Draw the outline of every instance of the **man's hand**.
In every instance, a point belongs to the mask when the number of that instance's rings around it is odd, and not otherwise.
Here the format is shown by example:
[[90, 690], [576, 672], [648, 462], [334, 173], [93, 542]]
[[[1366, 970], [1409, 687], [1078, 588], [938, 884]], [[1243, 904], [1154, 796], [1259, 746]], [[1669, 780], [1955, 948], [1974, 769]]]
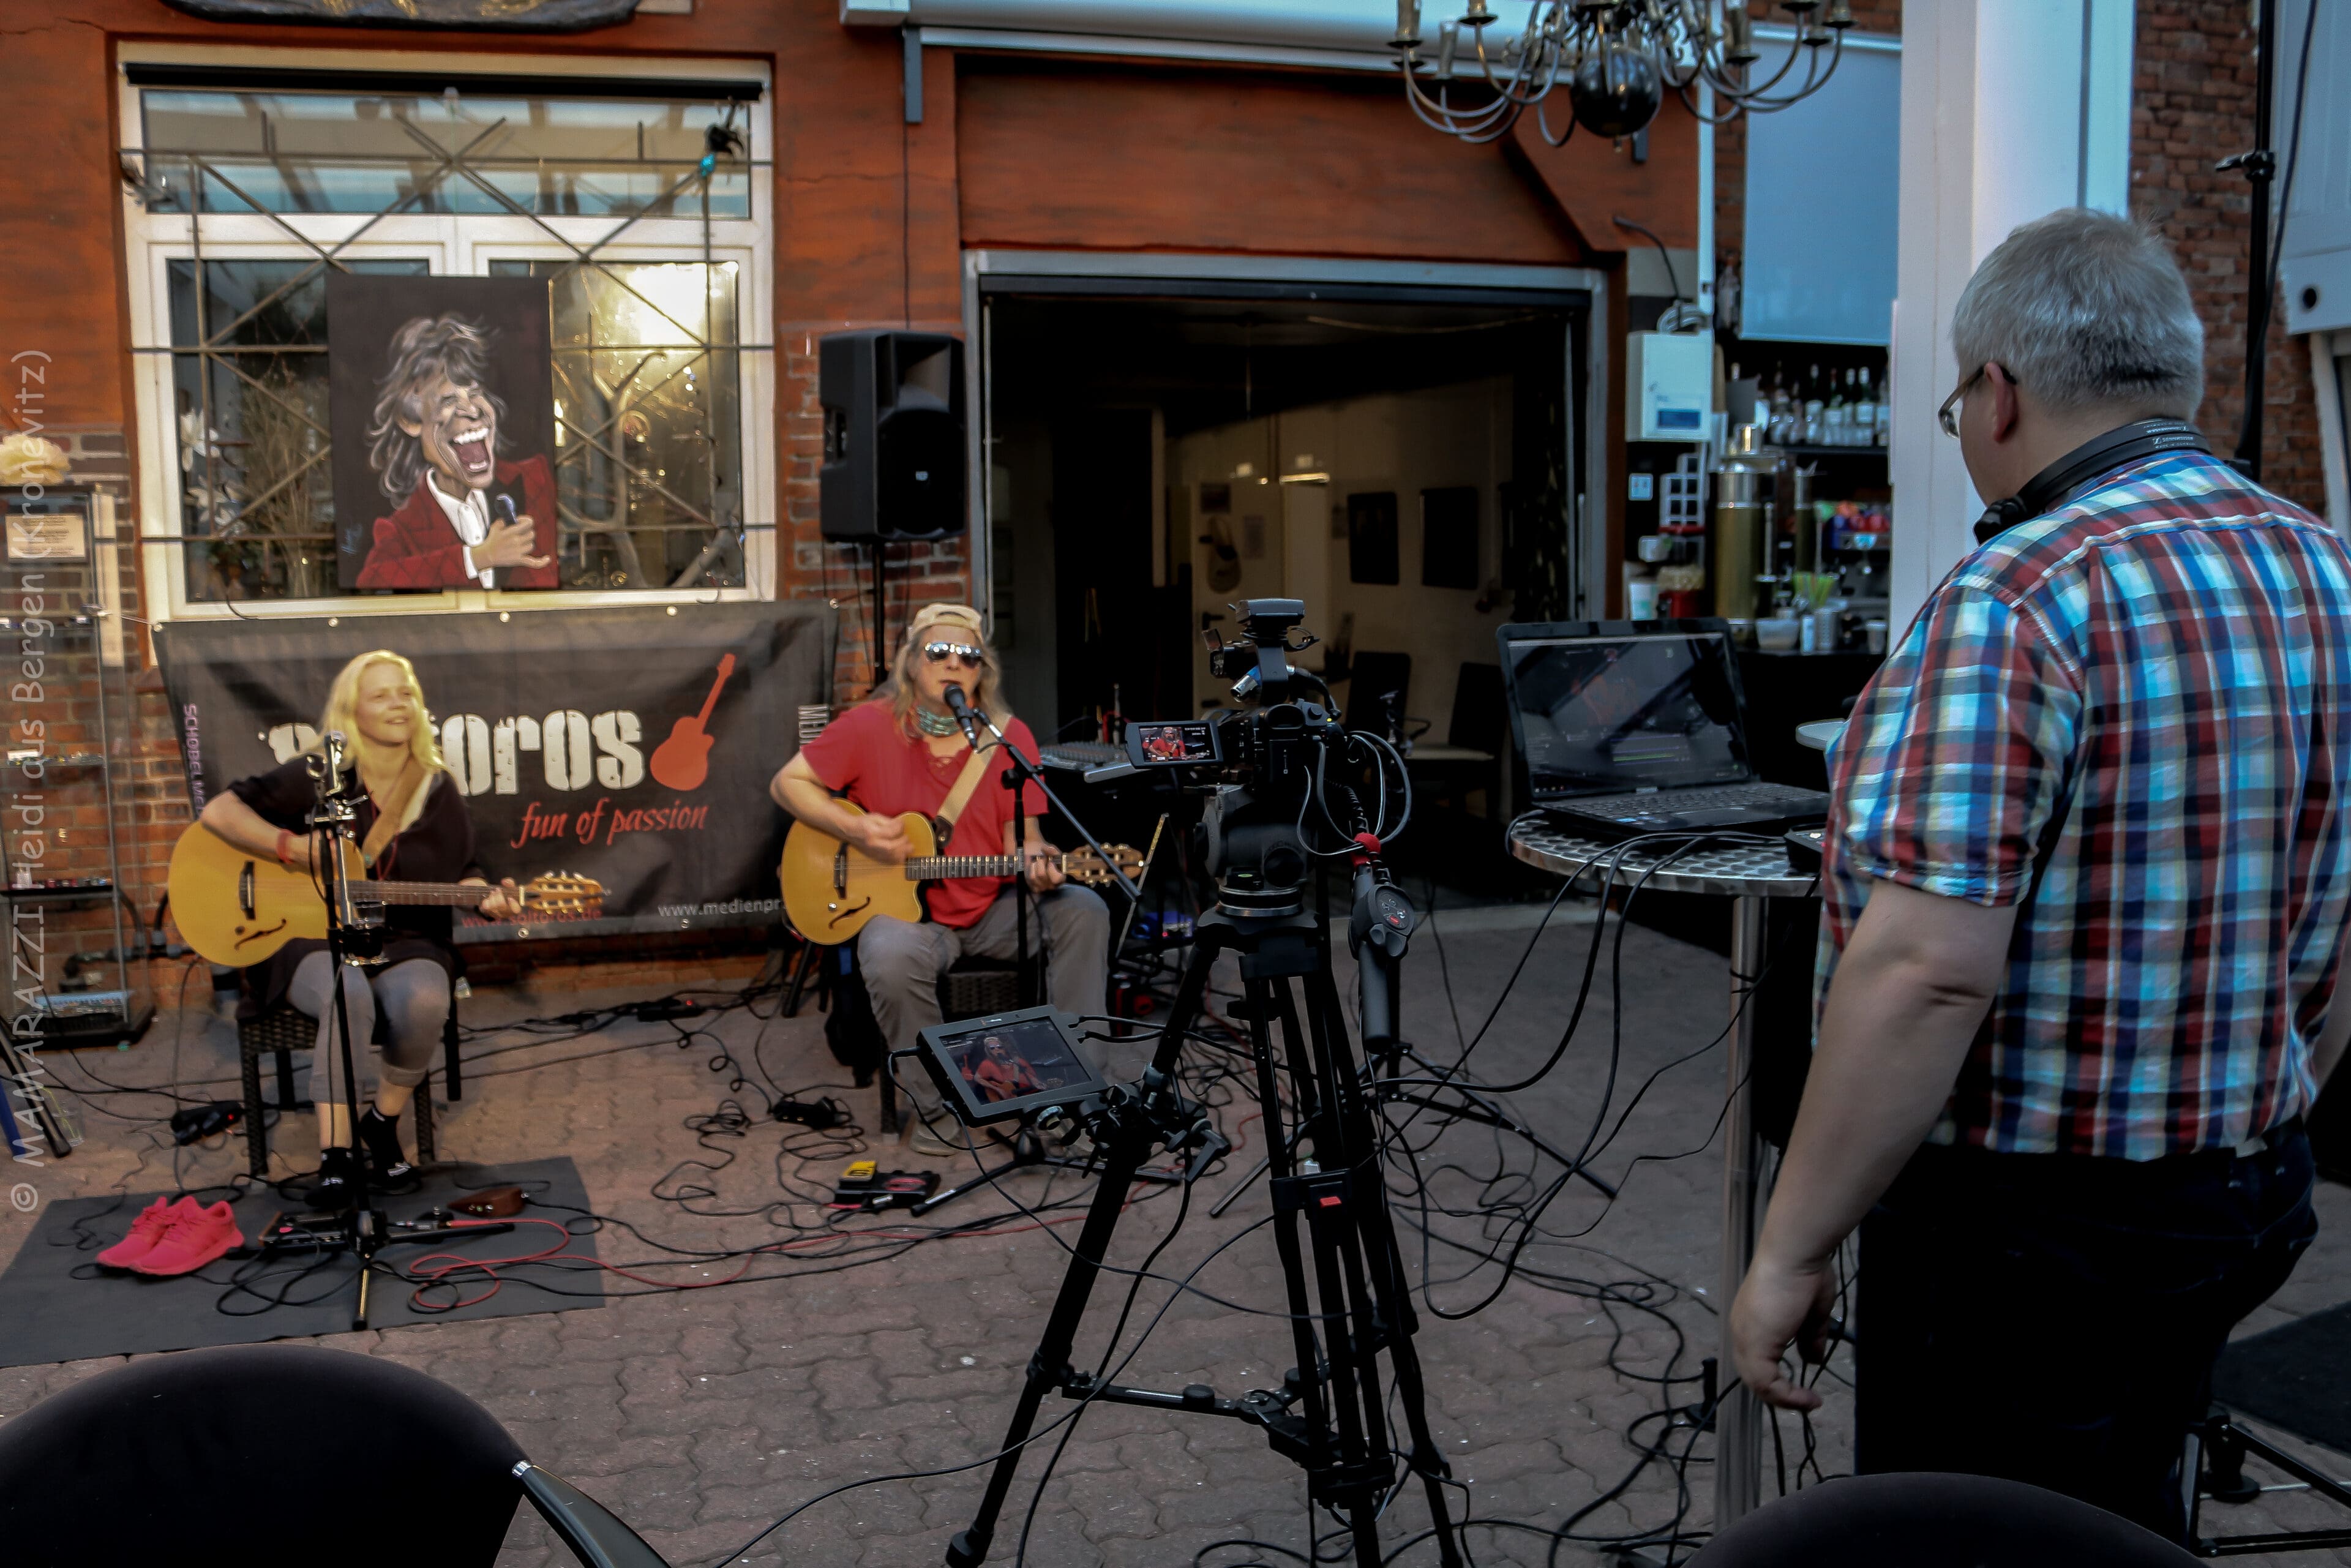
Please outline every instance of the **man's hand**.
[[897, 816], [872, 814], [855, 818], [855, 838], [871, 856], [886, 863], [894, 864], [904, 862], [908, 856], [911, 846], [903, 822]]
[[1831, 1268], [1795, 1269], [1759, 1255], [1751, 1265], [1732, 1307], [1730, 1322], [1735, 1371], [1765, 1403], [1789, 1410], [1808, 1411], [1821, 1406], [1821, 1396], [1792, 1380], [1782, 1368], [1782, 1358], [1792, 1343], [1807, 1362], [1817, 1363], [1827, 1358], [1829, 1324], [1836, 1295], [1835, 1277]]
[[548, 566], [552, 559], [531, 554], [536, 542], [535, 520], [530, 515], [522, 515], [513, 523], [493, 521], [484, 543], [472, 547], [472, 559], [476, 569], [523, 568], [537, 570]]
[[1031, 891], [1040, 894], [1047, 893], [1063, 884], [1068, 879], [1059, 864], [1059, 852], [1049, 845], [1042, 848], [1030, 848], [1027, 853], [1027, 879]]
[[476, 906], [480, 914], [488, 919], [499, 921], [515, 918], [522, 913], [523, 905], [517, 883], [510, 877], [493, 887], [480, 879], [466, 879], [465, 885], [481, 885], [487, 889], [486, 894]]

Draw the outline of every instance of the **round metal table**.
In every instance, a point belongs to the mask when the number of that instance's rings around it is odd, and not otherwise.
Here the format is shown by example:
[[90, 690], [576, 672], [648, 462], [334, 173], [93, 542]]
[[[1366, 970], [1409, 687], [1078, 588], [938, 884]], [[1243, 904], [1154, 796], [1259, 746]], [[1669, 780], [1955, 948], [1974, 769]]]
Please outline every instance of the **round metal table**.
[[1723, 1249], [1717, 1305], [1720, 1333], [1719, 1366], [1727, 1389], [1717, 1408], [1716, 1531], [1760, 1505], [1764, 1418], [1756, 1397], [1737, 1380], [1730, 1346], [1729, 1309], [1753, 1254], [1761, 1210], [1761, 1147], [1754, 1127], [1750, 1079], [1757, 1027], [1754, 1009], [1745, 1005], [1763, 968], [1768, 898], [1805, 896], [1816, 891], [1817, 877], [1793, 871], [1782, 842], [1711, 842], [1687, 849], [1673, 843], [1624, 847], [1573, 836], [1547, 818], [1531, 813], [1512, 822], [1505, 839], [1512, 856], [1597, 893], [1604, 885], [1731, 898], [1730, 1009], [1728, 1107], [1724, 1120]]

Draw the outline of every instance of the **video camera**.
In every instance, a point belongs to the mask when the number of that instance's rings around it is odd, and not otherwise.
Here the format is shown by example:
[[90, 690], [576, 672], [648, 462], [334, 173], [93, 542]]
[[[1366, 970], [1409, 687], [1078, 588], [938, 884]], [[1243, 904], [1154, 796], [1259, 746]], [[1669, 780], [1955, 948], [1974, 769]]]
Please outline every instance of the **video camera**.
[[[1259, 598], [1233, 605], [1243, 628], [1238, 640], [1228, 644], [1216, 631], [1207, 631], [1212, 673], [1232, 682], [1231, 694], [1245, 706], [1200, 719], [1130, 723], [1125, 736], [1129, 764], [1135, 768], [1173, 770], [1183, 787], [1207, 794], [1208, 871], [1217, 878], [1219, 908], [1238, 918], [1293, 915], [1302, 908], [1309, 860], [1302, 840], [1311, 797], [1318, 798], [1334, 750], [1344, 753], [1349, 741], [1324, 681], [1288, 661], [1318, 641], [1311, 632], [1290, 637], [1306, 615], [1302, 600]], [[1324, 801], [1321, 821], [1336, 822]]]

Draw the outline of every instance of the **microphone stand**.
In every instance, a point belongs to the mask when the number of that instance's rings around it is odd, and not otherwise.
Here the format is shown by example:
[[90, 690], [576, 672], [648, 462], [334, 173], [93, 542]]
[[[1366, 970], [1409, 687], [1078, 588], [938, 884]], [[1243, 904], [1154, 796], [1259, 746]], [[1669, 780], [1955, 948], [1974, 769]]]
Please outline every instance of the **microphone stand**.
[[949, 686], [949, 704], [975, 751], [982, 749], [977, 731], [983, 725], [1011, 759], [1001, 777], [1005, 788], [1013, 792], [1017, 940], [1023, 1005], [1035, 1005], [1028, 991], [1029, 913], [1025, 848], [1026, 813], [1020, 810], [1024, 785], [1033, 782], [1046, 800], [1080, 835], [1133, 904], [1140, 904], [1141, 889], [1116, 864], [1102, 844], [1051, 789], [1039, 763], [1022, 755], [985, 711], [971, 707], [957, 687]]
[[314, 877], [323, 873], [332, 988], [331, 1005], [339, 1046], [347, 1120], [342, 1144], [350, 1155], [352, 1195], [346, 1215], [347, 1237], [360, 1263], [352, 1330], [366, 1328], [369, 1289], [373, 1260], [384, 1241], [385, 1216], [371, 1203], [366, 1169], [356, 1142], [359, 1115], [355, 1059], [350, 1032], [344, 969], [361, 967], [381, 952], [381, 934], [358, 918], [342, 852], [351, 841], [358, 809], [347, 794], [343, 768], [343, 738], [338, 731], [325, 737], [322, 753], [312, 756], [308, 768], [317, 787], [317, 802], [308, 817]]

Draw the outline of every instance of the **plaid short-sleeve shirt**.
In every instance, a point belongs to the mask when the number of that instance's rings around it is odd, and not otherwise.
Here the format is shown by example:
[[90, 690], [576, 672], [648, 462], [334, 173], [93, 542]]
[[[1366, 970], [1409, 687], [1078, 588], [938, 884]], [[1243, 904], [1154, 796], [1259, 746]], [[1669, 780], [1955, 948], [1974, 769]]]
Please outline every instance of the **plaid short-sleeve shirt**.
[[2306, 1110], [2314, 1093], [2310, 1055], [2330, 1000], [2350, 894], [2351, 557], [2325, 524], [2199, 454], [2171, 454], [2117, 471], [2054, 512], [2009, 530], [1960, 563], [1936, 591], [1864, 695], [1829, 758], [1833, 801], [1823, 873], [1821, 996], [1877, 878], [1987, 905], [2022, 903], [2005, 978], [1931, 1139], [2012, 1152], [2086, 1154], [2139, 1159], [2238, 1145]]

